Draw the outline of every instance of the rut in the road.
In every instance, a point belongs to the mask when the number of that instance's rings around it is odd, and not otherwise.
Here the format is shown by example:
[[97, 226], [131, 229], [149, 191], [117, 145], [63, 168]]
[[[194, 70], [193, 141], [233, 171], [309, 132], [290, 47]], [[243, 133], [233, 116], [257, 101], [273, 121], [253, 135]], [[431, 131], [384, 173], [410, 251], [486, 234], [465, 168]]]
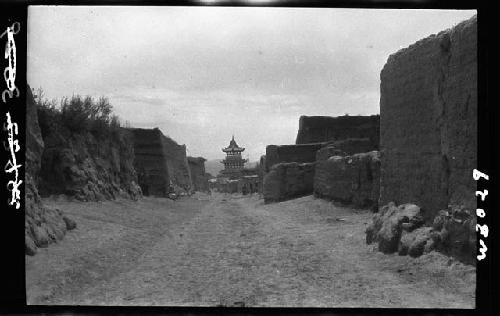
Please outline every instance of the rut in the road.
[[[113, 267], [124, 267], [119, 263], [109, 263], [108, 271], [116, 271], [108, 278], [93, 278], [88, 281], [92, 284], [65, 296], [63, 286], [52, 302], [71, 304], [139, 305], [280, 306], [387, 307], [473, 307], [474, 292], [463, 276], [472, 274], [463, 269], [456, 273], [443, 263], [439, 268], [433, 265], [440, 255], [424, 256], [417, 265], [413, 258], [379, 254], [365, 244], [363, 231], [371, 217], [371, 211], [338, 207], [322, 200], [307, 197], [266, 206], [256, 197], [242, 197], [226, 195], [214, 195], [207, 201], [202, 201], [200, 209], [165, 229], [165, 233], [128, 264], [126, 270]], [[93, 258], [87, 258], [88, 264], [92, 263]], [[141, 248], [141, 244], [128, 246]], [[104, 269], [101, 276], [106, 276]]]

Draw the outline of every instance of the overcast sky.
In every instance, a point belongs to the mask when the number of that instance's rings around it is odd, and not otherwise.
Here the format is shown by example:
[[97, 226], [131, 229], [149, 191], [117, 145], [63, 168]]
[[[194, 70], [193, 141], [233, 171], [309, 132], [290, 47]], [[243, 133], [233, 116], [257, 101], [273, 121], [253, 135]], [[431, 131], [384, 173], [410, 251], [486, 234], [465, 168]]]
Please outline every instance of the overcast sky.
[[115, 113], [135, 127], [158, 128], [181, 144], [186, 144], [189, 155], [209, 158], [222, 158], [221, 148], [227, 146], [233, 133], [240, 146], [248, 148], [244, 154], [254, 161], [264, 154], [266, 144], [291, 144], [295, 141], [300, 115], [366, 115], [379, 113], [379, 74], [389, 55], [422, 38], [448, 28], [474, 15], [476, 11], [280, 8], [176, 7], [100, 7], [30, 6], [28, 37], [28, 83], [34, 88], [42, 87], [49, 98], [58, 98], [75, 94], [110, 97]]

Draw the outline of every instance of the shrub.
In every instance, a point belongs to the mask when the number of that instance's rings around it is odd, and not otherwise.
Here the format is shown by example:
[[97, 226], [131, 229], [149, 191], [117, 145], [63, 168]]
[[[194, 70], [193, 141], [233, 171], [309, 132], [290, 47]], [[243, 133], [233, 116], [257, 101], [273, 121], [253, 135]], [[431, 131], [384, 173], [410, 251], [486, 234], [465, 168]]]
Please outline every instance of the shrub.
[[112, 115], [111, 118], [109, 125], [110, 130], [113, 136], [115, 137], [119, 136], [121, 129], [121, 123], [118, 116], [116, 115]]
[[38, 97], [36, 102], [38, 107], [39, 119], [39, 123], [42, 130], [42, 136], [52, 132], [59, 126], [63, 127], [72, 133], [82, 134], [90, 131], [95, 137], [103, 137], [111, 135], [117, 136], [120, 129], [120, 123], [119, 119], [116, 115], [112, 115], [112, 106], [109, 102], [108, 98], [102, 97], [96, 100], [89, 96], [73, 95], [71, 98], [63, 97], [60, 102], [60, 107], [57, 109], [55, 100], [49, 101], [44, 98], [43, 90], [40, 88], [37, 95]]
[[83, 98], [78, 95], [69, 99], [66, 97], [62, 98], [61, 103], [61, 117], [63, 125], [68, 129], [73, 132], [77, 133], [87, 131], [89, 126], [88, 121], [90, 114], [91, 101], [92, 101], [90, 97]]
[[45, 99], [43, 90], [40, 87], [34, 95], [36, 95], [35, 103], [37, 107], [37, 113], [42, 136], [44, 138], [49, 134], [54, 132], [57, 128], [60, 122], [60, 112], [56, 107], [57, 103], [56, 100], [51, 100]]

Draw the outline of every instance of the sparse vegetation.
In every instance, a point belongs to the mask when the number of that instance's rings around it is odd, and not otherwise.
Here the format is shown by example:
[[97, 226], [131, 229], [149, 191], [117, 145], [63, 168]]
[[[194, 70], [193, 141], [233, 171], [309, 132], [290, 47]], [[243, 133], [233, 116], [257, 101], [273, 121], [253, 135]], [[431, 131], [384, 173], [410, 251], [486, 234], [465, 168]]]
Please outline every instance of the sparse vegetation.
[[62, 128], [72, 133], [81, 134], [89, 132], [99, 138], [109, 136], [117, 136], [119, 129], [121, 125], [118, 116], [113, 114], [113, 108], [107, 97], [101, 97], [97, 99], [90, 96], [73, 95], [71, 98], [67, 97], [62, 98], [59, 103], [55, 100], [50, 100], [46, 99], [42, 88], [39, 88], [36, 93], [36, 102], [38, 113], [40, 127], [42, 131], [42, 136], [55, 132]]

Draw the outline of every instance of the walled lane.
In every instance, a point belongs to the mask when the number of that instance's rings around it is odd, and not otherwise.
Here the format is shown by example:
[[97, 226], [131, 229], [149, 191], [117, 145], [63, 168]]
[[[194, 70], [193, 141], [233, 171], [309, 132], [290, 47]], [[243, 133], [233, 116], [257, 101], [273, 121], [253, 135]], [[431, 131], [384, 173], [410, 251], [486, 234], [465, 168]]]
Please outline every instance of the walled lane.
[[[200, 209], [187, 211], [187, 215], [177, 222], [172, 221], [153, 234], [150, 227], [140, 225], [133, 240], [120, 246], [128, 249], [107, 249], [106, 251], [126, 251], [131, 247], [136, 247], [137, 251], [125, 255], [122, 262], [110, 262], [100, 270], [92, 269], [92, 258], [81, 257], [82, 268], [91, 268], [97, 275], [84, 283], [79, 289], [64, 290], [66, 285], [60, 285], [51, 296], [40, 302], [40, 295], [34, 302], [45, 304], [136, 305], [271, 306], [394, 307], [429, 307], [470, 308], [474, 306], [474, 268], [462, 265], [440, 254], [432, 253], [417, 259], [395, 255], [383, 255], [364, 243], [364, 231], [372, 215], [369, 211], [338, 207], [310, 196], [286, 202], [264, 205], [257, 196], [245, 197], [234, 195], [213, 194], [212, 196], [199, 196], [198, 201], [172, 203], [171, 207], [185, 208], [196, 204]], [[65, 270], [51, 272], [52, 280], [69, 273]], [[30, 265], [26, 274], [32, 276], [38, 267]], [[32, 277], [32, 287], [44, 278], [44, 272], [39, 278]], [[139, 215], [147, 217], [152, 210], [145, 210]], [[150, 233], [150, 239], [136, 237]], [[64, 248], [71, 245], [58, 245]]]

